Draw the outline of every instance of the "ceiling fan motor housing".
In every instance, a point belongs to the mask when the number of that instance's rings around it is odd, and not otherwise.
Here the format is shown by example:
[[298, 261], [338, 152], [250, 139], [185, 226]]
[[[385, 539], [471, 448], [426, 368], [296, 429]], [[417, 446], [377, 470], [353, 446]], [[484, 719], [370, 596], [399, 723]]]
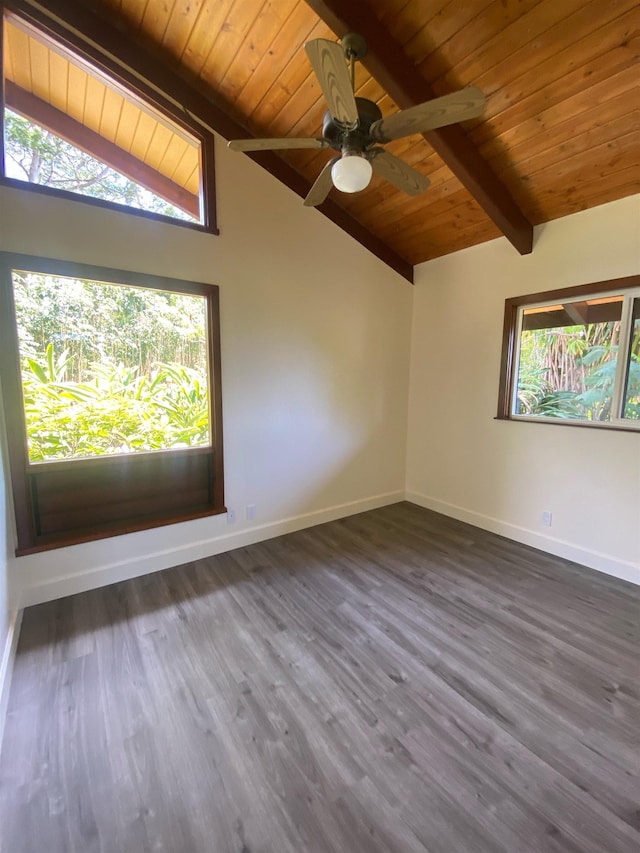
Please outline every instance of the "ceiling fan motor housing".
[[249, 151], [300, 149], [318, 150], [330, 147], [339, 153], [325, 164], [305, 198], [305, 207], [316, 207], [324, 202], [333, 185], [342, 192], [358, 192], [366, 188], [374, 171], [398, 189], [410, 195], [417, 195], [429, 187], [429, 178], [381, 146], [394, 140], [446, 126], [478, 116], [482, 113], [486, 99], [480, 90], [473, 86], [406, 108], [384, 119], [377, 104], [369, 99], [355, 97], [355, 63], [366, 54], [366, 42], [362, 36], [347, 32], [341, 43], [320, 38], [305, 43], [305, 50], [329, 108], [323, 118], [323, 137], [231, 140], [228, 145], [234, 150]]
[[354, 130], [350, 130], [332, 117], [329, 111], [325, 113], [323, 124], [323, 136], [335, 150], [346, 148], [357, 151], [363, 151], [372, 144], [369, 132], [371, 125], [382, 118], [382, 114], [376, 103], [368, 99], [362, 98], [355, 98], [358, 112], [358, 125]]

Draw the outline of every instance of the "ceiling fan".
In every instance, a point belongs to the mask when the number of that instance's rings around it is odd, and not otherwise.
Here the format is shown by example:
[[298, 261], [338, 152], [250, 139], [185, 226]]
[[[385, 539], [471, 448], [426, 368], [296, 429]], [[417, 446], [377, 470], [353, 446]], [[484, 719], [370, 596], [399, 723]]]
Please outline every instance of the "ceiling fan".
[[429, 186], [429, 179], [383, 148], [383, 144], [402, 137], [434, 129], [479, 116], [483, 111], [486, 99], [479, 89], [471, 87], [423, 103], [384, 118], [377, 104], [365, 98], [354, 97], [355, 62], [365, 56], [367, 48], [365, 39], [361, 35], [350, 33], [339, 43], [320, 38], [306, 43], [305, 49], [329, 107], [323, 122], [323, 136], [319, 138], [242, 139], [230, 141], [227, 145], [233, 150], [247, 152], [260, 150], [317, 149], [332, 148], [341, 154], [326, 164], [304, 200], [305, 206], [317, 206], [323, 202], [333, 186], [343, 192], [352, 193], [366, 189], [374, 171], [399, 189], [411, 195], [418, 195]]

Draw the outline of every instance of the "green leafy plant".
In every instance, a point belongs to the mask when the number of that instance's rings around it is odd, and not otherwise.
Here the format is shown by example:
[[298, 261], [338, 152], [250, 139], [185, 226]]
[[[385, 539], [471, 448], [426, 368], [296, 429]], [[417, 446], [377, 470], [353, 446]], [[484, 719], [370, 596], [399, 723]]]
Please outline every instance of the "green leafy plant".
[[30, 460], [39, 461], [204, 445], [209, 442], [209, 408], [206, 376], [193, 369], [174, 363], [158, 364], [150, 375], [138, 376], [138, 368], [110, 362], [90, 364], [83, 382], [65, 380], [71, 360], [66, 349], [56, 359], [53, 344], [49, 344], [43, 358], [26, 357], [23, 362], [22, 380]]
[[616, 371], [619, 327], [618, 322], [525, 331], [522, 333], [517, 394], [517, 413], [537, 416], [605, 421], [610, 418], [614, 380]]

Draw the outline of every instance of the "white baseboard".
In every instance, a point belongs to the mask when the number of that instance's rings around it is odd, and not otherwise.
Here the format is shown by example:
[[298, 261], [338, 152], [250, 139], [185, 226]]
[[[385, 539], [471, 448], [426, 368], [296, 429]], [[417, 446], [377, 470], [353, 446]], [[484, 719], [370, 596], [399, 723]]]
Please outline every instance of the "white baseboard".
[[11, 612], [7, 635], [0, 665], [0, 750], [2, 745], [5, 722], [8, 708], [8, 704], [11, 681], [23, 610], [19, 609]]
[[30, 606], [125, 580], [224, 552], [306, 528], [405, 500], [558, 556], [571, 560], [610, 575], [640, 585], [640, 566], [525, 528], [415, 492], [395, 491], [299, 515], [166, 549], [136, 556], [131, 559], [111, 563], [84, 571], [59, 575], [21, 590], [20, 607]]
[[423, 507], [459, 520], [572, 561], [628, 582], [640, 585], [640, 565], [618, 559], [606, 554], [596, 551], [516, 525], [416, 492], [406, 491], [406, 500]]
[[43, 582], [21, 590], [20, 601], [22, 607], [30, 606], [147, 574], [224, 552], [306, 528], [398, 502], [404, 500], [404, 491], [399, 490], [291, 517], [176, 547], [146, 554], [126, 561], [121, 561], [90, 569], [84, 572], [77, 572], [50, 578]]

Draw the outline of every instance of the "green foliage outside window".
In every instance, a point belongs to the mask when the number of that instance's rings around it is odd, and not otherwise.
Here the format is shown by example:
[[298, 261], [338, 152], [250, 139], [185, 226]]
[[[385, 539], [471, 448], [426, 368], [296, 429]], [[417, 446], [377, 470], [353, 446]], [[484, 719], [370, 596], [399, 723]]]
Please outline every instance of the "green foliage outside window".
[[14, 288], [22, 370], [22, 382], [31, 462], [205, 445], [210, 443], [207, 355], [204, 299], [193, 296], [31, 273], [14, 273]]
[[47, 130], [7, 109], [4, 115], [6, 168], [8, 177], [125, 205], [187, 221], [196, 222], [193, 217]]
[[[614, 382], [616, 376], [620, 323], [615, 322], [523, 331], [521, 337], [516, 410], [517, 414], [607, 422], [611, 416]], [[632, 343], [624, 418], [640, 420], [640, 324], [637, 324]]]

